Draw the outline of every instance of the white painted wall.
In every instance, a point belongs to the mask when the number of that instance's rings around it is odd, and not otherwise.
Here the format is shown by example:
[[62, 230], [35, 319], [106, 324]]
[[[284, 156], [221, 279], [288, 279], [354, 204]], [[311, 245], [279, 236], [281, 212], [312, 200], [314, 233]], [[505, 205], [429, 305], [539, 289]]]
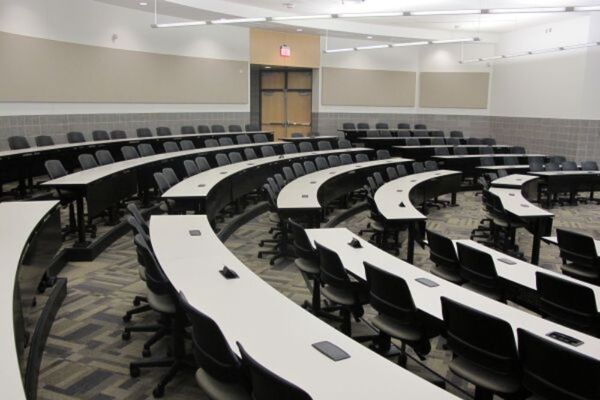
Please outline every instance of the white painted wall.
[[[207, 58], [249, 61], [249, 29], [240, 27], [226, 26], [219, 26], [177, 29], [154, 29], [149, 26], [153, 21], [153, 14], [88, 0], [0, 0], [0, 31], [29, 36], [82, 44], [129, 50]], [[10, 103], [0, 103], [0, 115], [104, 113], [191, 112], [216, 111], [249, 112], [249, 101], [244, 104], [231, 105], [211, 104], [127, 104]], [[113, 34], [118, 35], [118, 40], [112, 41]]]

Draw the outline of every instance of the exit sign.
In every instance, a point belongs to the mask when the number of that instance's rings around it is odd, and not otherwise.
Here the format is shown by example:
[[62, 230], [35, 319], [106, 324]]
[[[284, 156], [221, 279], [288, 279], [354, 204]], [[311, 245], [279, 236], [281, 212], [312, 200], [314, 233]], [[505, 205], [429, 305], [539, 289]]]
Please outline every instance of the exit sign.
[[285, 57], [290, 57], [291, 55], [291, 48], [285, 44], [280, 46], [280, 56]]

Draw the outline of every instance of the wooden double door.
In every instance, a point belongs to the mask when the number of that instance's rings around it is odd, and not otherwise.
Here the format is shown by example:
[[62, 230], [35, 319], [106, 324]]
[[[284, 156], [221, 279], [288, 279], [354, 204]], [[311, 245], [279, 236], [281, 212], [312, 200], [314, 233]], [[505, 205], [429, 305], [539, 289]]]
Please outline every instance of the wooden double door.
[[273, 131], [275, 140], [291, 136], [295, 131], [307, 136], [311, 131], [312, 109], [312, 70], [263, 70], [260, 75], [261, 113], [261, 125], [263, 130]]

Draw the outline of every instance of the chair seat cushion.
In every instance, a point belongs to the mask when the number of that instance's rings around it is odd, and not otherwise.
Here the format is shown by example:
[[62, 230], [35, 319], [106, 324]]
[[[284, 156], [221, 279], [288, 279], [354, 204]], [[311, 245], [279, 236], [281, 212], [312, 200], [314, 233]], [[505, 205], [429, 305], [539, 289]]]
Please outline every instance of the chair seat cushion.
[[479, 285], [474, 284], [470, 282], [466, 282], [461, 286], [478, 293], [494, 300], [504, 302], [504, 298], [503, 293], [499, 290], [495, 290], [483, 287]]
[[471, 362], [463, 357], [457, 357], [450, 363], [449, 367], [452, 372], [475, 385], [492, 391], [496, 393], [507, 394], [516, 393], [520, 388], [520, 382], [517, 374], [511, 375], [498, 374], [478, 364]]
[[195, 375], [196, 380], [199, 386], [205, 391], [208, 398], [216, 400], [250, 400], [251, 397], [242, 385], [238, 383], [223, 382], [214, 378], [201, 368], [199, 368]]
[[417, 342], [423, 338], [423, 331], [419, 325], [404, 323], [396, 319], [380, 314], [371, 320], [372, 324], [378, 329], [384, 333], [392, 337], [400, 340], [404, 342]]
[[591, 281], [597, 283], [600, 281], [600, 273], [591, 269], [584, 267], [571, 263], [567, 264], [562, 264], [561, 268], [564, 274], [579, 279], [586, 281]]
[[155, 310], [161, 313], [170, 314], [175, 314], [176, 310], [176, 307], [170, 295], [158, 295], [148, 289], [147, 294], [148, 304]]
[[[354, 290], [349, 290], [333, 287], [330, 285], [328, 285], [322, 288], [321, 292], [326, 298], [335, 303], [340, 305], [347, 306], [362, 305], [368, 303], [368, 292], [366, 287]], [[357, 292], [358, 304], [355, 300], [354, 292]]]
[[312, 260], [305, 258], [300, 257], [295, 259], [295, 264], [299, 270], [309, 275], [318, 275], [320, 271], [318, 263]]

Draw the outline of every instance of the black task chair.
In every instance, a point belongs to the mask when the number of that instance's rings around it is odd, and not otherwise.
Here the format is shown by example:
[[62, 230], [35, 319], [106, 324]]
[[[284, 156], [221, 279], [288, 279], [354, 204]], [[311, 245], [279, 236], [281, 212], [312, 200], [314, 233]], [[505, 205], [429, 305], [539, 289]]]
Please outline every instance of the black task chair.
[[406, 123], [398, 123], [397, 126], [398, 129], [410, 129], [410, 124]]
[[184, 160], [183, 165], [186, 172], [187, 177], [190, 177], [198, 174], [200, 171], [197, 166], [193, 160]]
[[170, 187], [174, 186], [175, 185], [180, 182], [180, 181], [175, 172], [172, 168], [168, 167], [169, 168], [163, 168], [162, 171], [163, 175], [167, 181]]
[[194, 143], [190, 140], [183, 140], [179, 141], [179, 143], [180, 149], [185, 151], [188, 150], [194, 150], [195, 148], [195, 147]]
[[110, 140], [110, 137], [107, 131], [103, 130], [94, 130], [92, 133], [92, 139], [95, 141], [101, 141]]
[[137, 127], [136, 132], [137, 137], [151, 137], [153, 136], [152, 131], [148, 128], [138, 128]]
[[157, 130], [157, 136], [171, 136], [172, 134], [170, 128], [166, 127], [157, 127], [156, 132]]
[[518, 165], [519, 162], [517, 157], [509, 156], [505, 157], [503, 157], [503, 164], [506, 165], [510, 166], [513, 165]]
[[245, 148], [243, 151], [246, 160], [253, 160], [258, 158], [256, 153], [254, 149], [252, 148]]
[[351, 281], [337, 253], [315, 242], [315, 245], [319, 256], [320, 278], [323, 285], [321, 291], [324, 297], [334, 304], [340, 307], [340, 312], [342, 319], [341, 331], [346, 335], [351, 336], [351, 318], [353, 315], [357, 322], [364, 313], [363, 305], [367, 304], [369, 300], [368, 293], [368, 287], [363, 283], [355, 281]]
[[467, 147], [457, 146], [453, 148], [453, 154], [456, 155], [467, 155], [468, 153]]
[[399, 178], [398, 172], [397, 172], [396, 168], [389, 166], [391, 167], [386, 167], [386, 174], [388, 178], [388, 181], [391, 181]]
[[460, 140], [457, 138], [450, 137], [445, 139], [445, 143], [448, 145], [455, 146], [459, 146], [460, 144]]
[[137, 147], [139, 153], [141, 157], [152, 156], [156, 154], [151, 144], [147, 143], [140, 143]]
[[510, 152], [513, 154], [526, 154], [526, 151], [524, 147], [520, 146], [513, 146]]
[[[68, 207], [68, 225], [62, 227], [61, 231], [63, 238], [70, 234], [77, 232], [74, 203], [77, 199], [76, 194], [69, 191], [62, 191], [57, 188], [57, 193], [62, 207]], [[44, 164], [47, 174], [50, 179], [57, 179], [68, 175], [67, 171], [60, 160], [47, 160]]]
[[165, 153], [177, 152], [181, 150], [180, 149], [176, 142], [172, 141], [167, 141], [163, 143], [163, 146]]
[[106, 165], [114, 163], [115, 161], [111, 153], [107, 150], [102, 149], [104, 150], [98, 150], [95, 152], [95, 156], [97, 161], [99, 165]]
[[198, 125], [197, 130], [199, 134], [211, 133], [210, 132], [210, 127], [207, 125]]
[[339, 139], [338, 142], [338, 146], [336, 146], [340, 149], [348, 149], [352, 148], [352, 145], [350, 141], [345, 139]]
[[413, 162], [411, 165], [413, 173], [414, 174], [422, 173], [425, 172], [425, 167], [423, 162]]
[[460, 266], [460, 275], [467, 282], [462, 285], [464, 287], [501, 302], [505, 302], [505, 296], [503, 284], [498, 276], [492, 256], [487, 253], [458, 242], [457, 247]]
[[463, 132], [462, 131], [454, 130], [452, 131], [450, 131], [450, 137], [453, 138], [463, 138], [464, 136]]
[[219, 166], [223, 166], [231, 164], [231, 163], [227, 155], [223, 153], [219, 153], [215, 155], [215, 161], [218, 167]]
[[262, 133], [258, 133], [253, 135], [253, 139], [254, 143], [266, 143], [269, 141], [266, 135]]
[[378, 353], [387, 354], [391, 346], [391, 339], [393, 338], [401, 341], [400, 353], [397, 364], [405, 368], [407, 363], [406, 345], [412, 347], [422, 360], [431, 350], [429, 339], [439, 335], [439, 324], [425, 314], [418, 311], [415, 305], [409, 288], [404, 279], [385, 271], [374, 265], [365, 262], [364, 266], [369, 290], [369, 303], [379, 314], [370, 321], [380, 333], [376, 340]]
[[234, 354], [218, 325], [208, 316], [190, 305], [180, 292], [179, 302], [192, 326], [192, 350], [197, 368], [195, 375], [196, 381], [210, 399], [225, 400], [248, 400], [252, 399], [246, 387], [240, 359]]
[[232, 124], [228, 126], [228, 131], [231, 132], [242, 132], [242, 127], [240, 125], [236, 124]]
[[346, 122], [342, 124], [342, 130], [347, 131], [353, 131], [357, 129], [355, 124], [350, 122]]
[[493, 146], [497, 144], [496, 140], [493, 138], [482, 138], [482, 144], [488, 146]]
[[55, 144], [55, 143], [52, 137], [48, 135], [39, 135], [35, 137], [35, 142], [37, 147], [51, 146]]
[[522, 371], [522, 384], [526, 390], [534, 394], [536, 398], [568, 400], [595, 400], [600, 398], [600, 386], [597, 381], [600, 376], [600, 362], [596, 359], [575, 351], [563, 345], [552, 342], [546, 338], [538, 336], [518, 327], [517, 332], [519, 353]]
[[204, 147], [207, 148], [218, 147], [219, 145], [219, 143], [217, 139], [209, 138], [204, 141]]
[[308, 160], [303, 162], [303, 167], [307, 174], [313, 173], [317, 171], [317, 168], [315, 164], [312, 160]]
[[211, 132], [214, 133], [221, 133], [226, 132], [225, 128], [223, 125], [219, 124], [214, 124], [212, 125], [211, 126]]
[[565, 171], [577, 171], [578, 169], [577, 163], [573, 161], [566, 161], [562, 163], [562, 170]]
[[326, 169], [330, 167], [325, 157], [319, 156], [314, 159], [315, 167], [316, 165], [317, 170], [321, 170]]
[[472, 137], [467, 139], [467, 144], [470, 145], [482, 145], [482, 140], [478, 138], [472, 138]]
[[510, 324], [498, 318], [445, 297], [441, 297], [442, 313], [447, 335], [447, 345], [452, 350], [454, 357], [449, 366], [453, 373], [475, 385], [475, 400], [491, 400], [494, 394], [498, 394], [505, 399], [521, 393], [519, 360], [513, 331]]
[[284, 166], [282, 170], [285, 179], [288, 184], [297, 178], [296, 177], [292, 168], [288, 166]]
[[434, 154], [437, 156], [443, 156], [450, 155], [448, 147], [439, 147], [434, 149]]
[[238, 135], [235, 137], [237, 144], [248, 144], [252, 143], [250, 136], [243, 134], [242, 135]]
[[294, 174], [297, 178], [302, 176], [306, 175], [306, 172], [302, 164], [298, 162], [296, 162], [292, 164], [292, 167]]
[[140, 156], [137, 150], [132, 146], [125, 146], [121, 147], [121, 152], [124, 160], [129, 160], [133, 159], [140, 158]]
[[380, 149], [376, 151], [376, 156], [377, 160], [383, 160], [391, 158], [391, 156], [389, 150], [385, 149]]
[[369, 156], [363, 153], [358, 153], [360, 154], [356, 154], [355, 159], [356, 163], [361, 163], [370, 161], [369, 160]]
[[357, 129], [360, 130], [369, 130], [370, 128], [370, 127], [369, 123], [359, 122], [357, 125]]
[[222, 137], [218, 139], [219, 146], [230, 146], [234, 145], [232, 138], [228, 137]]
[[273, 146], [268, 145], [270, 146], [261, 146], [260, 151], [262, 155], [262, 157], [269, 157], [276, 156], [276, 153], [273, 147]]
[[418, 130], [422, 130], [427, 129], [427, 126], [424, 124], [415, 124], [414, 127], [414, 129]]
[[560, 229], [556, 230], [560, 255], [563, 261], [561, 268], [564, 274], [581, 280], [595, 284], [600, 283], [600, 258], [597, 253], [594, 238], [590, 236], [568, 230]]
[[110, 132], [110, 138], [113, 140], [127, 139], [127, 134], [125, 131], [121, 130], [114, 130]]
[[444, 138], [437, 137], [433, 137], [431, 140], [431, 145], [445, 145], [445, 141]]
[[379, 122], [377, 124], [376, 122], [375, 129], [378, 129], [385, 130], [389, 129], [389, 125], [387, 123], [383, 123]]
[[68, 132], [67, 135], [67, 142], [70, 143], [82, 143], [86, 142], [86, 141], [85, 137], [82, 132]]
[[597, 171], [599, 170], [598, 163], [595, 161], [582, 161], [581, 164], [581, 170], [588, 171]]
[[333, 148], [330, 141], [318, 141], [317, 143], [317, 147], [319, 151], [325, 151], [332, 150]]
[[284, 143], [283, 146], [283, 150], [284, 154], [293, 154], [298, 153], [298, 150], [295, 144], [291, 143]]
[[8, 139], [8, 143], [10, 151], [11, 150], [17, 150], [26, 149], [31, 147], [27, 139], [23, 136], [10, 136]]
[[229, 152], [228, 155], [229, 159], [232, 164], [244, 161], [243, 158], [239, 152]]
[[425, 171], [432, 172], [430, 171], [435, 171], [439, 169], [438, 164], [436, 161], [432, 160], [426, 160], [424, 163], [424, 167]]
[[350, 154], [344, 153], [345, 154], [340, 154], [339, 157], [340, 160], [342, 165], [348, 165], [354, 163]]
[[253, 400], [273, 400], [277, 399], [294, 400], [312, 400], [311, 396], [299, 387], [277, 375], [262, 365], [248, 354], [239, 342], [237, 344], [241, 354], [243, 367], [250, 376], [251, 391]]
[[300, 152], [313, 152], [314, 150], [312, 143], [308, 142], [300, 142], [298, 147]]
[[194, 126], [181, 126], [180, 130], [182, 135], [189, 135], [196, 134], [196, 128], [195, 130]]
[[405, 138], [409, 138], [411, 134], [410, 131], [406, 130], [396, 131], [396, 137]]
[[330, 155], [327, 157], [327, 161], [330, 167], [337, 167], [342, 165], [341, 161], [339, 157], [340, 156], [333, 154], [335, 155]]
[[201, 156], [195, 158], [195, 163], [198, 168], [199, 172], [203, 172], [208, 170], [211, 169], [210, 165], [208, 161], [205, 157]]
[[261, 129], [259, 125], [255, 124], [245, 124], [245, 131], [248, 132], [257, 132], [261, 131]]
[[537, 159], [530, 159], [529, 162], [529, 168], [530, 172], [540, 172], [544, 171], [544, 165], [543, 160]]
[[436, 266], [429, 271], [433, 274], [446, 280], [459, 285], [465, 282], [460, 273], [460, 264], [452, 240], [440, 234], [427, 229], [426, 231], [427, 238], [430, 251], [430, 259]]
[[96, 160], [92, 154], [84, 153], [78, 155], [78, 161], [82, 170], [92, 169], [93, 168], [98, 167], [98, 164]]
[[494, 150], [493, 148], [489, 146], [484, 146], [486, 147], [481, 147], [477, 150], [479, 150], [479, 154], [487, 154], [489, 155], [494, 154]]
[[593, 289], [588, 287], [557, 276], [539, 271], [536, 274], [536, 283], [537, 291], [540, 301], [540, 310], [542, 315], [546, 318], [579, 331], [588, 333], [593, 336], [600, 337], [600, 319]]

